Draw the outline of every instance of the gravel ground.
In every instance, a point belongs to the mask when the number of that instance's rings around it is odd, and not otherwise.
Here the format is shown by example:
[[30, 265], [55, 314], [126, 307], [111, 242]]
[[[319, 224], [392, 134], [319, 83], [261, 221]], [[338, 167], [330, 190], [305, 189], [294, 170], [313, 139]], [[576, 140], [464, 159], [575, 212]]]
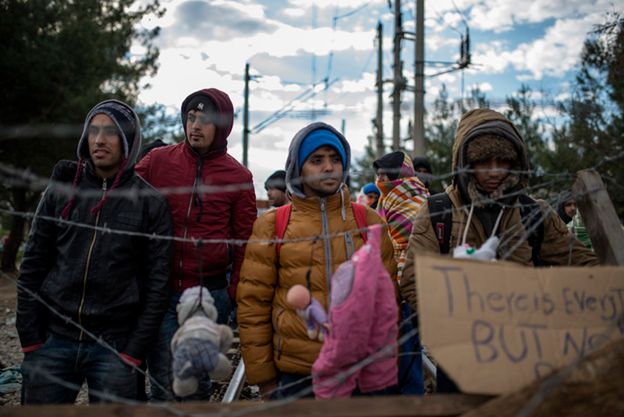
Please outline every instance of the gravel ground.
[[[0, 369], [9, 368], [19, 368], [23, 358], [15, 325], [16, 309], [16, 287], [13, 281], [3, 276], [0, 279]], [[260, 397], [258, 387], [245, 384], [241, 393], [240, 400], [260, 401]], [[20, 391], [15, 391], [10, 393], [0, 394], [0, 405], [20, 405]], [[210, 399], [211, 402], [220, 402], [227, 389], [227, 384], [223, 383], [215, 383], [214, 391]], [[77, 399], [76, 404], [88, 404], [87, 390], [85, 384]], [[233, 363], [234, 370], [241, 355], [238, 354], [232, 354], [228, 355]], [[15, 279], [15, 274], [10, 276]]]
[[[23, 358], [15, 326], [16, 288], [14, 283], [5, 277], [0, 277], [0, 367], [3, 369], [9, 367], [19, 367]], [[20, 396], [19, 392], [14, 392], [0, 395], [0, 404], [5, 405], [18, 405], [20, 402]], [[14, 278], [15, 274], [10, 276]]]

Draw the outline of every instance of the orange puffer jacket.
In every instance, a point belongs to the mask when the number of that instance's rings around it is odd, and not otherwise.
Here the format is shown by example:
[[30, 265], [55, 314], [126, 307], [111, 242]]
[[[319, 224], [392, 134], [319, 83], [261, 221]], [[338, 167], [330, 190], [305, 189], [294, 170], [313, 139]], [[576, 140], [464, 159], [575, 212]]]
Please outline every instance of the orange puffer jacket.
[[[310, 270], [310, 286], [312, 294], [327, 310], [331, 276], [341, 263], [347, 260], [364, 242], [359, 232], [341, 234], [357, 229], [347, 189], [326, 198], [305, 198], [293, 197], [292, 210], [284, 239], [288, 240], [310, 237], [311, 239], [282, 243], [278, 260], [274, 243], [253, 243], [256, 239], [275, 239], [275, 210], [268, 211], [255, 222], [250, 242], [247, 246], [237, 294], [238, 308], [238, 321], [243, 359], [245, 363], [247, 380], [252, 384], [265, 383], [276, 379], [278, 371], [305, 375], [310, 374], [312, 365], [320, 353], [321, 343], [308, 337], [304, 322], [286, 302], [286, 292], [295, 284], [307, 285], [306, 275]], [[384, 232], [381, 247], [384, 264], [391, 276], [396, 274], [396, 265], [393, 256], [393, 247], [388, 235]], [[367, 209], [367, 224], [382, 224], [380, 217], [371, 209]], [[314, 236], [339, 234], [326, 239]]]

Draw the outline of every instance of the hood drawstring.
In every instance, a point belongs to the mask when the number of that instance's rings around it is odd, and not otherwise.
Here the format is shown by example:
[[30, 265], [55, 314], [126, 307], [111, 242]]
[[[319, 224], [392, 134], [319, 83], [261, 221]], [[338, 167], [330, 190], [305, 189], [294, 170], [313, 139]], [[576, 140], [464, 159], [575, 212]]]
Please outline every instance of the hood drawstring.
[[[76, 172], [72, 184], [72, 189], [74, 193], [66, 205], [61, 212], [60, 217], [65, 220], [67, 220], [71, 212], [76, 196], [78, 184], [79, 184], [82, 176], [82, 172], [84, 168], [84, 160], [80, 158], [77, 164]], [[111, 187], [105, 191], [102, 198], [90, 211], [92, 215], [96, 215], [100, 211], [107, 200], [109, 191], [117, 187], [120, 181], [127, 164], [127, 159], [124, 157]]]
[[466, 223], [463, 234], [462, 241], [461, 245], [465, 245], [466, 243], [468, 229], [470, 225], [472, 216], [474, 211], [474, 202], [471, 202], [471, 206], [470, 209]]
[[505, 209], [505, 207], [503, 206], [500, 211], [497, 217], [497, 219], [494, 226], [491, 234], [490, 237], [494, 237], [498, 228], [500, 224], [501, 219]]
[[203, 160], [201, 156], [198, 156], [196, 162], [196, 175], [193, 188], [193, 194], [192, 196], [193, 200], [193, 204], [199, 207], [199, 211], [196, 218], [196, 222], [200, 222], [203, 215], [203, 203], [201, 198], [201, 194], [197, 190], [197, 184], [202, 185], [202, 176]]
[[344, 196], [342, 184], [340, 186], [341, 208], [341, 215], [343, 222], [346, 221], [346, 211], [344, 201]]
[[74, 178], [72, 182], [72, 189], [73, 193], [70, 199], [61, 212], [60, 217], [65, 220], [67, 220], [69, 216], [75, 200], [77, 192], [77, 187], [80, 180], [84, 164], [84, 160], [82, 158], [78, 160], [76, 172]]
[[96, 206], [91, 209], [91, 214], [96, 215], [102, 208], [105, 202], [107, 201], [109, 192], [117, 187], [119, 183], [126, 166], [127, 162], [127, 158], [124, 158], [121, 164], [113, 182], [112, 186], [105, 191], [103, 196]]
[[[471, 221], [474, 211], [474, 202], [471, 202], [471, 205], [466, 224], [464, 230], [462, 238], [462, 246], [466, 244], [467, 234]], [[500, 224], [505, 209], [504, 205], [500, 211], [495, 222], [493, 229], [490, 236], [491, 237], [495, 236], [497, 230]]]

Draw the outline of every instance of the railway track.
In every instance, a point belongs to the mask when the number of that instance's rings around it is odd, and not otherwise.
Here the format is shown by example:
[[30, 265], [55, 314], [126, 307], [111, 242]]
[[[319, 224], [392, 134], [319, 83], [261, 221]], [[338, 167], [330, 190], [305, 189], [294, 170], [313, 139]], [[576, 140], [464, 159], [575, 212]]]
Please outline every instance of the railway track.
[[232, 363], [233, 371], [229, 381], [213, 381], [213, 391], [210, 398], [210, 402], [218, 402], [229, 403], [238, 400], [243, 400], [260, 401], [261, 397], [257, 385], [248, 385], [245, 381], [245, 369], [240, 352], [240, 341], [237, 328], [234, 332], [234, 339], [232, 345], [226, 355]]

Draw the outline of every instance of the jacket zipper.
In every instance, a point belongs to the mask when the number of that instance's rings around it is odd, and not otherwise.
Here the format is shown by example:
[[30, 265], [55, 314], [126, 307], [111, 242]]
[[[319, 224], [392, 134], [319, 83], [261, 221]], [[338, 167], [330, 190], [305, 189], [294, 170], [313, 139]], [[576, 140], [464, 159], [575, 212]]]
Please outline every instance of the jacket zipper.
[[[89, 270], [91, 258], [93, 250], [97, 235], [97, 230], [94, 230], [87, 256], [83, 279], [83, 289], [82, 293], [81, 300], [78, 312], [78, 320], [81, 327], [79, 338], [82, 342], [84, 334], [82, 320], [82, 312], [86, 296], [86, 291], [87, 281]], [[98, 226], [100, 214], [102, 210], [101, 210], [96, 214], [95, 227]], [[105, 192], [107, 187], [106, 179], [104, 178], [102, 186], [102, 191]]]
[[352, 236], [351, 232], [347, 232], [344, 236], [345, 244], [347, 259], [351, 259], [351, 257], [355, 251], [353, 239], [353, 234]]
[[[194, 181], [192, 190], [191, 192], [188, 206], [184, 225], [183, 236], [184, 241], [181, 246], [183, 249], [188, 233], [188, 225], [190, 217], [192, 207], [193, 199], [195, 192], [197, 184], [197, 176]], [[182, 248], [179, 261], [178, 266], [180, 273], [182, 273], [183, 257], [184, 253]], [[182, 290], [182, 277], [181, 274], [178, 280], [178, 290]]]
[[325, 267], [326, 271], [327, 295], [327, 305], [330, 305], [331, 281], [332, 268], [331, 247], [331, 242], [329, 236], [329, 225], [327, 216], [326, 205], [326, 201], [323, 197], [320, 204], [322, 220], [322, 224], [324, 239]]

